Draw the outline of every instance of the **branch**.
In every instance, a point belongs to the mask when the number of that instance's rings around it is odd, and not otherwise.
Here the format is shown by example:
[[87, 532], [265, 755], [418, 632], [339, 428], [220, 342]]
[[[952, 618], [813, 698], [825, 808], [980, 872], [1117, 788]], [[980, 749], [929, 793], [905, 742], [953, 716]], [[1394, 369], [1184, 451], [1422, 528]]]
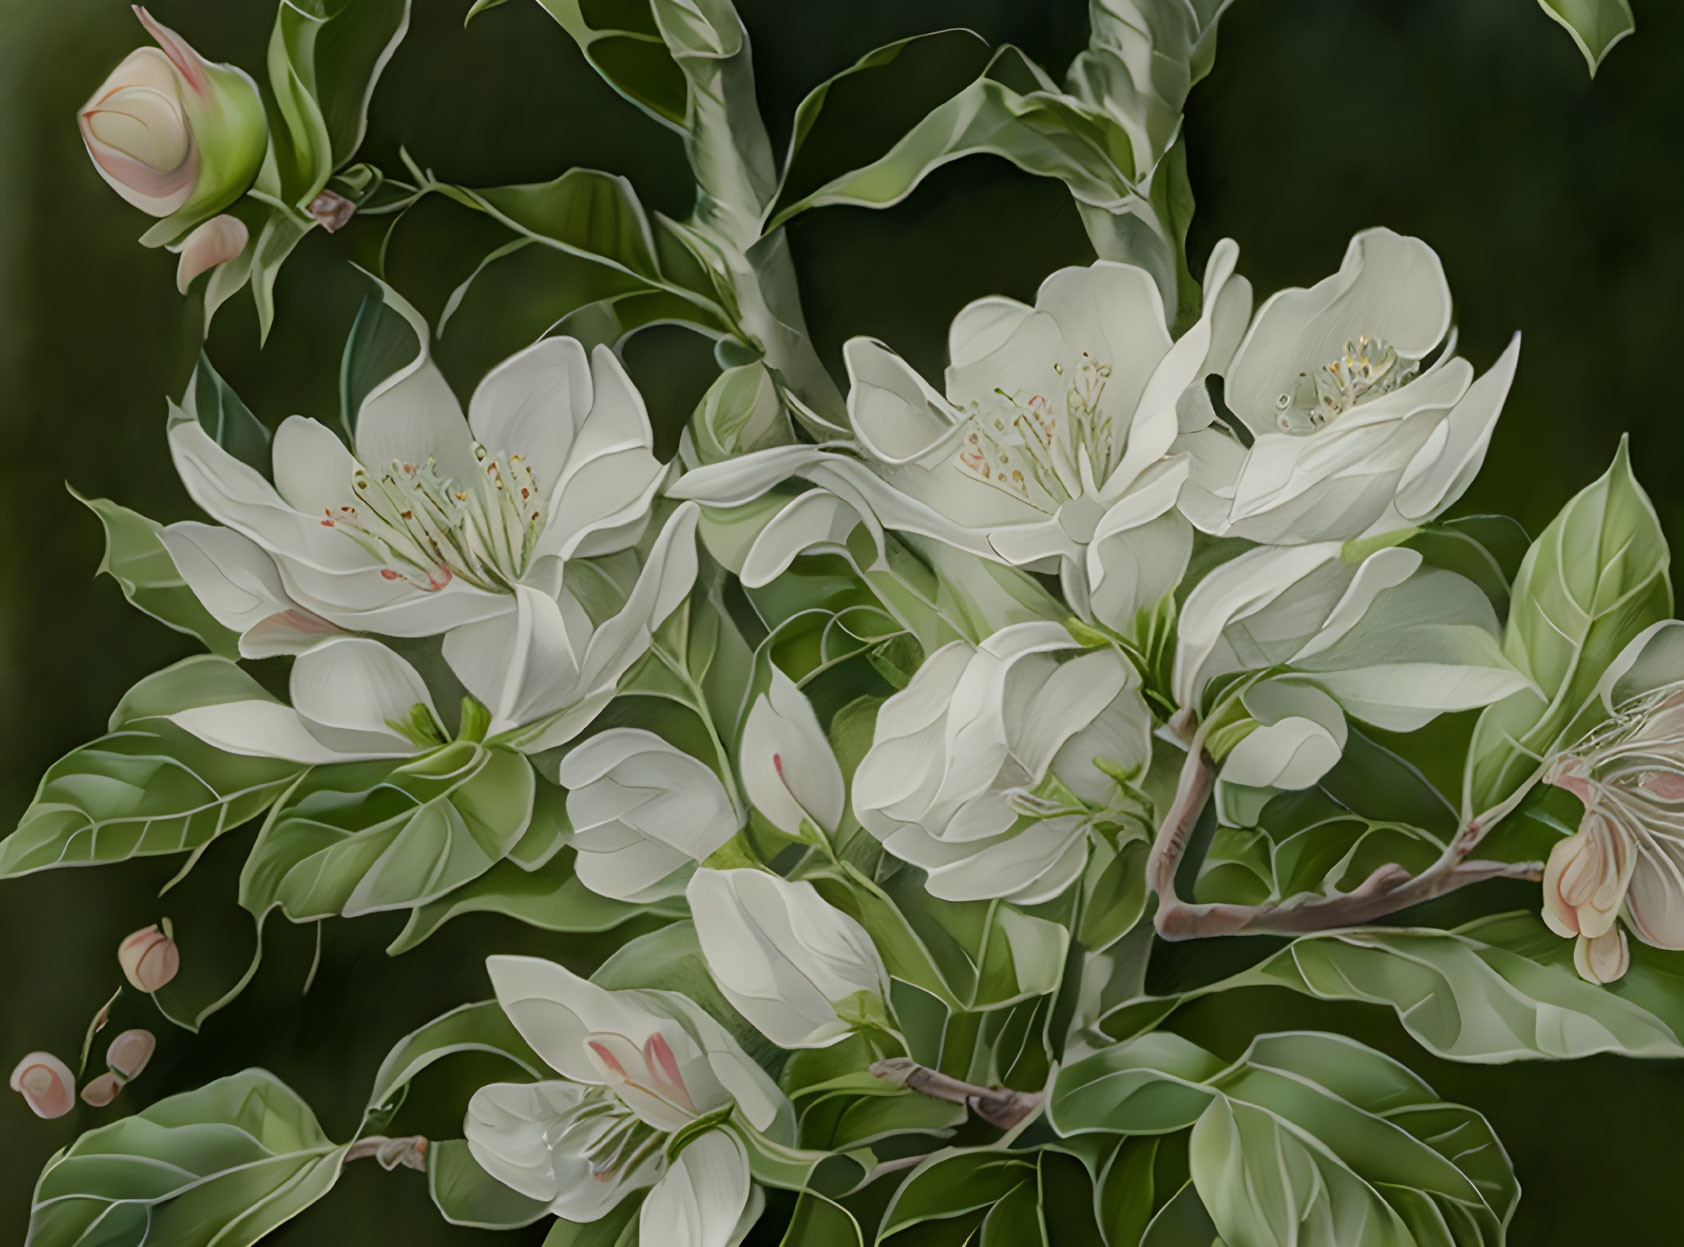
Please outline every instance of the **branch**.
[[1175, 892], [1175, 875], [1214, 785], [1215, 765], [1203, 748], [1202, 737], [1195, 735], [1188, 747], [1175, 798], [1159, 830], [1147, 863], [1147, 882], [1160, 900], [1153, 922], [1160, 937], [1172, 941], [1247, 933], [1302, 933], [1363, 924], [1468, 885], [1496, 878], [1540, 880], [1543, 862], [1505, 862], [1467, 859], [1502, 813], [1498, 811], [1470, 820], [1446, 848], [1439, 860], [1416, 876], [1397, 863], [1384, 864], [1351, 891], [1331, 896], [1308, 896], [1258, 905], [1183, 902]]
[[1004, 1130], [1011, 1130], [1040, 1108], [1045, 1092], [1023, 1092], [1002, 1088], [987, 1088], [959, 1080], [906, 1058], [892, 1058], [874, 1063], [870, 1068], [871, 1074], [937, 1100], [966, 1106], [988, 1123]]

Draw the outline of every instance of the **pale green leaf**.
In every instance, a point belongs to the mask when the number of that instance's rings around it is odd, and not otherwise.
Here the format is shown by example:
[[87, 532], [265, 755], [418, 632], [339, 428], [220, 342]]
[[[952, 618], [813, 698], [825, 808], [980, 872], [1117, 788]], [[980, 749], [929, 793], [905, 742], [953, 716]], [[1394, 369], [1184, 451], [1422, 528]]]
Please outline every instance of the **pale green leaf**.
[[1484, 1118], [1471, 1110], [1443, 1103], [1413, 1073], [1386, 1057], [1341, 1036], [1297, 1032], [1260, 1036], [1232, 1066], [1179, 1037], [1157, 1032], [1108, 1048], [1061, 1069], [1048, 1104], [1049, 1119], [1061, 1133], [1097, 1132], [1154, 1135], [1191, 1126], [1189, 1159], [1195, 1190], [1226, 1243], [1247, 1246], [1322, 1242], [1361, 1247], [1437, 1247], [1442, 1243], [1499, 1245], [1519, 1194], [1508, 1159]]
[[427, 1172], [429, 1193], [443, 1218], [451, 1224], [494, 1230], [505, 1230], [521, 1228], [549, 1215], [549, 1204], [522, 1195], [491, 1176], [475, 1161], [465, 1139], [432, 1140], [427, 1152]]
[[1538, 0], [1546, 14], [1566, 30], [1582, 54], [1593, 77], [1614, 45], [1635, 31], [1635, 20], [1628, 0]]
[[365, 1128], [371, 1119], [386, 1119], [414, 1077], [441, 1059], [463, 1052], [489, 1053], [505, 1058], [531, 1079], [546, 1077], [548, 1067], [520, 1034], [495, 1000], [461, 1006], [422, 1026], [399, 1041], [387, 1055], [375, 1077], [365, 1114]]
[[264, 812], [280, 797], [302, 769], [295, 763], [222, 753], [164, 720], [139, 720], [75, 750], [49, 768], [16, 830], [0, 846], [0, 876], [13, 876], [58, 866], [100, 864], [129, 858], [193, 850]]
[[1323, 1000], [1361, 1001], [1390, 1007], [1411, 1036], [1438, 1057], [1472, 1063], [1501, 1063], [1531, 1059], [1575, 1059], [1607, 1052], [1638, 1057], [1677, 1057], [1684, 1054], [1684, 971], [1673, 954], [1634, 947], [1631, 969], [1619, 982], [1605, 987], [1582, 980], [1572, 966], [1572, 942], [1551, 934], [1533, 914], [1510, 914], [1481, 920], [1455, 931], [1424, 929], [1356, 930], [1302, 936], [1252, 968], [1176, 997], [1145, 998], [1122, 1005], [1099, 1024], [1106, 1034], [1120, 1038], [1157, 1024], [1181, 1003], [1201, 996], [1248, 987], [1284, 987]]
[[161, 526], [154, 521], [106, 499], [88, 499], [71, 488], [70, 493], [96, 515], [104, 529], [106, 547], [97, 571], [112, 576], [131, 605], [175, 630], [194, 637], [216, 653], [236, 657], [238, 636], [215, 620], [188, 587], [160, 539]]
[[339, 1175], [345, 1149], [328, 1140], [305, 1102], [266, 1071], [252, 1069], [158, 1102], [142, 1111], [86, 1133], [48, 1163], [35, 1189], [26, 1247], [246, 1247], [327, 1194]]
[[410, 908], [438, 899], [483, 873], [506, 856], [526, 831], [532, 813], [535, 780], [527, 759], [513, 752], [460, 742], [404, 764], [360, 764], [318, 769], [294, 792], [263, 828], [241, 875], [240, 903], [256, 915], [278, 905], [291, 921]]
[[1515, 580], [1504, 640], [1505, 654], [1537, 687], [1512, 694], [1483, 711], [1469, 749], [1464, 794], [1464, 817], [1470, 818], [1508, 801], [1532, 781], [1549, 755], [1589, 725], [1581, 719], [1609, 662], [1644, 628], [1672, 614], [1672, 593], [1668, 577], [1669, 555], [1661, 525], [1648, 498], [1632, 474], [1624, 441], [1608, 473], [1572, 499], [1532, 545]]

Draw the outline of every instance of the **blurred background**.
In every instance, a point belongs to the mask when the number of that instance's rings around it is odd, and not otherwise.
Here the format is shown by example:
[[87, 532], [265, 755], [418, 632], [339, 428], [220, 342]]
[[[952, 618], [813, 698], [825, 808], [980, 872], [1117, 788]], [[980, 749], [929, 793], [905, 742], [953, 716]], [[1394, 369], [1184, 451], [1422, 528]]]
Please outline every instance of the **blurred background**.
[[[1508, 510], [1534, 532], [1607, 464], [1623, 431], [1673, 542], [1684, 540], [1684, 425], [1673, 365], [1684, 359], [1684, 94], [1678, 90], [1684, 4], [1638, 0], [1639, 33], [1615, 49], [1593, 85], [1572, 42], [1528, 0], [1241, 0], [1223, 22], [1216, 70], [1191, 99], [1185, 128], [1198, 207], [1190, 243], [1196, 272], [1218, 238], [1231, 235], [1260, 294], [1332, 272], [1354, 230], [1379, 223], [1426, 238], [1442, 255], [1456, 298], [1463, 353], [1483, 369], [1522, 330], [1521, 366], [1488, 462], [1461, 511]], [[163, 444], [164, 395], [180, 393], [199, 347], [198, 312], [173, 289], [173, 257], [134, 244], [146, 223], [99, 182], [77, 139], [74, 110], [143, 35], [119, 0], [0, 0], [0, 770], [0, 830], [10, 830], [49, 763], [102, 730], [111, 706], [135, 679], [191, 651], [189, 641], [131, 611], [98, 566], [100, 526], [63, 488], [114, 499], [166, 522], [191, 514]], [[1445, 1096], [1483, 1109], [1513, 1155], [1524, 1193], [1511, 1241], [1523, 1244], [1678, 1242], [1675, 1173], [1684, 1066], [1599, 1059], [1560, 1066], [1457, 1067], [1421, 1057], [1388, 1015], [1257, 992], [1208, 1001], [1184, 1017], [1199, 1040], [1231, 1056], [1259, 1029], [1340, 1028], [1407, 1060]], [[394, 170], [400, 144], [446, 180], [474, 186], [547, 179], [574, 164], [627, 175], [650, 208], [684, 216], [691, 188], [677, 142], [605, 88], [537, 5], [513, 2], [462, 27], [469, 0], [417, 0], [412, 29], [375, 97], [365, 158]], [[300, 998], [316, 934], [271, 922], [262, 970], [243, 998], [191, 1037], [126, 999], [113, 1022], [158, 1030], [159, 1056], [119, 1104], [130, 1108], [250, 1065], [264, 1064], [301, 1091], [337, 1138], [351, 1130], [378, 1061], [396, 1038], [446, 1008], [489, 995], [481, 963], [487, 950], [542, 952], [586, 965], [600, 955], [586, 943], [473, 916], [395, 961], [382, 953], [399, 923], [366, 918], [329, 927], [312, 991]], [[1092, 258], [1065, 192], [988, 159], [949, 165], [895, 211], [820, 210], [798, 220], [792, 236], [812, 328], [833, 367], [848, 335], [872, 333], [936, 370], [950, 316], [968, 300], [994, 291], [1029, 299], [1048, 270]], [[215, 847], [187, 883], [158, 901], [176, 861], [44, 873], [0, 884], [0, 1066], [37, 1047], [76, 1053], [89, 1018], [120, 981], [114, 951], [121, 936], [171, 912], [191, 956], [245, 961], [254, 935], [231, 901], [248, 832]], [[1021, 47], [1057, 74], [1086, 40], [1084, 0], [738, 0], [753, 38], [764, 111], [780, 148], [801, 95], [872, 47], [913, 33], [958, 25]], [[367, 222], [336, 237], [312, 235], [281, 274], [276, 331], [260, 351], [247, 298], [223, 310], [210, 344], [216, 364], [264, 419], [335, 414], [338, 356], [362, 289], [346, 260], [370, 260], [378, 236]], [[542, 1240], [541, 1229], [504, 1238], [442, 1225], [417, 1174], [363, 1165], [272, 1242], [328, 1247], [384, 1241], [445, 1246]], [[22, 1241], [33, 1178], [50, 1153], [109, 1115], [85, 1108], [43, 1123], [9, 1094], [0, 1103], [0, 1241]], [[431, 313], [472, 262], [475, 224], [445, 210], [417, 214], [392, 244], [390, 276]], [[496, 286], [451, 326], [440, 355], [460, 386], [532, 334], [543, 291]], [[259, 68], [274, 6], [249, 0], [156, 0], [153, 12], [213, 59]], [[657, 330], [628, 353], [669, 445], [709, 374], [706, 352]], [[465, 1090], [494, 1071], [465, 1062], [431, 1076], [399, 1128], [456, 1135]]]

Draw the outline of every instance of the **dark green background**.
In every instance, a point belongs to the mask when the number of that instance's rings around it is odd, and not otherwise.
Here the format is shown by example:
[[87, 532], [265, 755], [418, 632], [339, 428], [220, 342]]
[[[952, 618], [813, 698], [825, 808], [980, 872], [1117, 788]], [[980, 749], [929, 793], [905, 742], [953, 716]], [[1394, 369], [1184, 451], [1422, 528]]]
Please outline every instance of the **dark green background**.
[[[1664, 0], [1639, 5], [1640, 33], [1615, 51], [1594, 85], [1570, 41], [1527, 0], [1240, 0], [1224, 24], [1216, 72], [1194, 93], [1186, 128], [1198, 208], [1191, 244], [1196, 268], [1219, 236], [1232, 235], [1258, 291], [1313, 281], [1334, 268], [1352, 231], [1377, 223], [1422, 235], [1441, 252], [1455, 293], [1464, 353], [1485, 366], [1517, 328], [1526, 334], [1520, 370], [1484, 474], [1462, 509], [1507, 509], [1534, 530], [1607, 463], [1623, 430], [1672, 539], [1684, 539], [1678, 415], [1684, 264], [1684, 96], [1678, 89], [1684, 6]], [[198, 344], [196, 316], [173, 289], [173, 258], [133, 245], [145, 222], [97, 180], [75, 135], [74, 110], [141, 35], [118, 0], [0, 0], [0, 801], [0, 827], [10, 827], [49, 762], [98, 731], [123, 689], [189, 649], [185, 640], [129, 611], [111, 581], [91, 579], [100, 551], [97, 523], [63, 492], [64, 480], [169, 521], [191, 513], [164, 453], [163, 395], [180, 391]], [[1512, 1238], [1518, 1244], [1679, 1243], [1676, 1176], [1684, 1074], [1677, 1066], [1599, 1059], [1566, 1066], [1456, 1067], [1418, 1057], [1388, 1016], [1253, 992], [1207, 1004], [1186, 1016], [1204, 1042], [1233, 1054], [1255, 1030], [1318, 1024], [1348, 1030], [1410, 1060], [1442, 1093], [1488, 1112], [1514, 1158], [1525, 1193]], [[416, 0], [418, 13], [374, 103], [368, 157], [393, 169], [399, 142], [445, 179], [471, 185], [545, 179], [576, 163], [627, 174], [650, 206], [683, 215], [689, 189], [678, 145], [595, 80], [558, 27], [521, 0], [461, 28], [467, 0]], [[491, 948], [589, 956], [588, 948], [487, 919], [467, 919], [396, 962], [379, 951], [397, 924], [373, 919], [332, 926], [312, 993], [298, 998], [312, 948], [308, 932], [286, 931], [243, 1001], [190, 1038], [126, 1001], [118, 1022], [153, 1024], [163, 1044], [129, 1106], [261, 1063], [300, 1088], [336, 1136], [350, 1130], [376, 1063], [396, 1037], [447, 1007], [488, 994], [479, 959]], [[812, 213], [792, 233], [815, 334], [832, 365], [846, 336], [873, 332], [936, 367], [949, 318], [966, 300], [996, 290], [1027, 298], [1049, 269], [1089, 258], [1065, 193], [988, 160], [946, 168], [896, 211]], [[173, 862], [51, 873], [0, 884], [0, 1066], [36, 1046], [74, 1054], [89, 1015], [117, 983], [116, 941], [166, 911], [178, 918], [189, 960], [239, 959], [251, 937], [226, 910], [245, 835], [216, 849], [179, 896], [154, 899]], [[873, 46], [921, 30], [964, 24], [1061, 69], [1086, 37], [1081, 0], [745, 0], [765, 105], [778, 144], [802, 92]], [[369, 254], [368, 229], [309, 239], [280, 278], [278, 330], [261, 354], [244, 299], [219, 320], [212, 352], [249, 403], [272, 422], [294, 411], [332, 417], [338, 352], [359, 292], [345, 259]], [[494, 1238], [440, 1225], [418, 1175], [357, 1165], [325, 1202], [275, 1238], [291, 1244], [474, 1243]], [[21, 1242], [32, 1178], [49, 1153], [109, 1114], [85, 1110], [39, 1123], [10, 1095], [0, 1100], [0, 1242]], [[267, 0], [158, 0], [154, 11], [211, 57], [258, 69], [273, 7]], [[393, 247], [394, 277], [434, 309], [459, 267], [469, 229], [447, 213], [418, 218]], [[517, 344], [541, 298], [527, 290], [457, 324], [442, 353], [460, 380]], [[694, 347], [656, 335], [631, 350], [659, 422], [675, 430], [706, 371]], [[411, 1129], [453, 1134], [463, 1092], [483, 1070], [465, 1069], [430, 1081]]]

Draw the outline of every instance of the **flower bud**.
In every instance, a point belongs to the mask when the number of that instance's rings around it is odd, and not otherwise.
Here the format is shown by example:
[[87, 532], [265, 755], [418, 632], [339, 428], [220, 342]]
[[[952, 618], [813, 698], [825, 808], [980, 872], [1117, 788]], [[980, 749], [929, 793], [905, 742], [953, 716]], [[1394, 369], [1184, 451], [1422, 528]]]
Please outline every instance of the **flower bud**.
[[158, 991], [174, 979], [179, 969], [180, 957], [177, 945], [154, 924], [128, 936], [119, 947], [118, 958], [128, 982], [137, 989], [149, 993]]
[[24, 1057], [13, 1070], [9, 1084], [12, 1089], [21, 1093], [31, 1110], [39, 1117], [49, 1119], [64, 1116], [73, 1106], [75, 1095], [75, 1079], [68, 1067], [56, 1057], [47, 1052], [33, 1052]]
[[774, 666], [768, 691], [756, 698], [744, 728], [740, 764], [744, 789], [749, 799], [765, 818], [786, 835], [801, 838], [803, 821], [811, 821], [825, 831], [834, 832], [844, 812], [846, 796], [840, 767], [810, 704], [795, 683]]
[[714, 770], [652, 733], [639, 729], [617, 728], [597, 734], [571, 750], [558, 765], [558, 781], [569, 790], [566, 801], [580, 881], [593, 892], [613, 899], [642, 901], [682, 891], [683, 877], [668, 881], [687, 866], [705, 859], [736, 833], [742, 821]]
[[99, 1076], [85, 1086], [80, 1094], [83, 1101], [94, 1107], [105, 1107], [113, 1101], [124, 1084], [116, 1075], [109, 1072]]
[[136, 15], [160, 46], [134, 50], [109, 76], [78, 114], [82, 138], [99, 174], [127, 201], [152, 216], [176, 220], [185, 227], [222, 209], [244, 192], [255, 176], [266, 152], [267, 124], [258, 86], [242, 70], [205, 61], [186, 41], [137, 6]]
[[703, 870], [693, 875], [687, 891], [702, 951], [712, 977], [731, 1004], [772, 1041], [785, 1048], [823, 1047], [845, 1038], [857, 1026], [885, 1019], [889, 976], [866, 930], [856, 920], [825, 902], [810, 883], [791, 881], [758, 869]]
[[109, 1069], [125, 1083], [139, 1075], [147, 1065], [156, 1047], [156, 1040], [152, 1032], [144, 1029], [131, 1029], [120, 1034], [113, 1039], [107, 1050], [107, 1064]]

